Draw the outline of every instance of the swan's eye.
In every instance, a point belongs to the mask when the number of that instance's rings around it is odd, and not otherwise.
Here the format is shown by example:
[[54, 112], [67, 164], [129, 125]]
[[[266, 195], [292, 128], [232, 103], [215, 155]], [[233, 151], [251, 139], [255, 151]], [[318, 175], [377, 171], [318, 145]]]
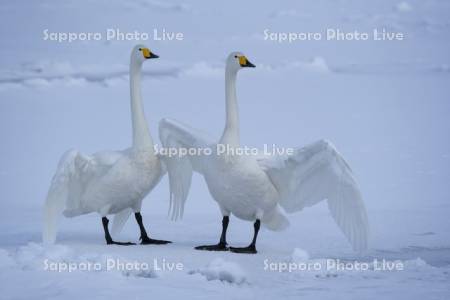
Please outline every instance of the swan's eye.
[[142, 48], [137, 49], [140, 51], [142, 51]]
[[236, 55], [233, 57], [237, 58], [239, 56]]

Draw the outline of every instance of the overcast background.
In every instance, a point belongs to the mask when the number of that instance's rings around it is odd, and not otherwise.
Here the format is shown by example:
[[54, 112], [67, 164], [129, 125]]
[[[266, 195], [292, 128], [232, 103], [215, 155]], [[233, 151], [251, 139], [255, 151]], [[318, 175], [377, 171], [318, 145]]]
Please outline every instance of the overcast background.
[[[8, 214], [15, 209], [40, 209], [57, 162], [64, 151], [72, 147], [86, 153], [109, 149], [122, 149], [130, 146], [131, 132], [129, 106], [128, 65], [129, 53], [135, 41], [105, 41], [106, 28], [116, 28], [123, 32], [140, 31], [153, 35], [153, 29], [184, 33], [184, 41], [143, 41], [162, 58], [144, 64], [144, 71], [150, 73], [143, 82], [143, 92], [147, 117], [153, 137], [157, 140], [157, 123], [163, 117], [175, 118], [219, 137], [224, 124], [223, 65], [229, 51], [243, 51], [258, 68], [239, 72], [238, 93], [243, 144], [260, 147], [265, 143], [295, 147], [323, 138], [331, 140], [349, 161], [361, 185], [369, 211], [377, 209], [415, 209], [434, 208], [448, 211], [450, 169], [449, 116], [450, 111], [449, 90], [449, 3], [436, 1], [397, 3], [390, 1], [363, 4], [353, 1], [318, 1], [313, 5], [303, 1], [251, 4], [229, 1], [212, 5], [198, 0], [188, 4], [147, 1], [86, 1], [82, 6], [75, 1], [30, 3], [26, 1], [3, 2], [1, 6], [0, 89], [1, 150], [0, 163], [2, 213]], [[375, 27], [405, 33], [406, 41], [308, 41], [289, 43], [265, 42], [263, 32], [324, 32], [328, 28], [339, 28], [344, 31], [371, 32]], [[103, 41], [69, 42], [43, 41], [45, 28], [52, 32], [102, 32]], [[195, 183], [186, 209], [210, 211], [214, 206], [201, 180]], [[144, 209], [156, 208], [163, 211], [167, 202], [167, 185], [165, 181], [145, 200]]]
[[[355, 1], [351, 0], [223, 2], [192, 1], [187, 4], [177, 1], [19, 1], [2, 1], [0, 5], [0, 215], [1, 240], [4, 246], [18, 246], [30, 241], [40, 242], [41, 211], [48, 187], [60, 157], [67, 149], [75, 148], [85, 153], [124, 149], [131, 145], [128, 73], [129, 54], [136, 41], [105, 41], [105, 30], [114, 27], [123, 32], [140, 31], [153, 36], [153, 29], [184, 33], [184, 41], [140, 41], [161, 57], [144, 64], [143, 96], [147, 118], [153, 138], [158, 141], [158, 121], [164, 117], [175, 118], [219, 138], [224, 125], [224, 60], [230, 51], [241, 51], [258, 67], [240, 71], [237, 85], [241, 128], [241, 144], [260, 148], [265, 143], [289, 147], [298, 147], [322, 138], [332, 141], [350, 164], [361, 187], [372, 228], [371, 248], [398, 251], [420, 247], [438, 266], [450, 263], [450, 203], [450, 120], [450, 39], [450, 2], [441, 0], [418, 1]], [[195, 176], [183, 223], [174, 224], [165, 218], [168, 206], [168, 185], [166, 179], [144, 200], [143, 213], [156, 218], [179, 234], [199, 214], [219, 223], [219, 210], [209, 194], [202, 178]], [[405, 41], [299, 41], [291, 43], [264, 40], [264, 29], [274, 32], [325, 32], [327, 28], [371, 33], [374, 28], [404, 33]], [[102, 41], [55, 42], [43, 40], [45, 28], [52, 32], [102, 32]], [[317, 215], [329, 218], [325, 204], [290, 216], [291, 220], [305, 219], [310, 221], [283, 234], [286, 239], [298, 231], [308, 237]], [[62, 221], [62, 232], [78, 233], [81, 222], [99, 223], [97, 215]], [[101, 241], [102, 232], [99, 226], [82, 229], [94, 237], [93, 242]], [[331, 221], [321, 228], [345, 241]], [[251, 232], [250, 223], [235, 221], [243, 225], [231, 230]], [[310, 251], [320, 253], [320, 244], [311, 239]], [[216, 225], [207, 232], [214, 238], [220, 230]], [[203, 234], [206, 229], [198, 227], [196, 234]], [[134, 223], [127, 230], [135, 235]]]

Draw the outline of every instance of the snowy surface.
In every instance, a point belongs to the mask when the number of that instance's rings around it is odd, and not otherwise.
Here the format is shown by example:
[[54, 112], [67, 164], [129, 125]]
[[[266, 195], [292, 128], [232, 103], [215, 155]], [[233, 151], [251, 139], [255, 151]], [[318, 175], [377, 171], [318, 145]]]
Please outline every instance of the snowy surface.
[[[121, 298], [272, 299], [276, 297], [314, 299], [446, 299], [450, 297], [450, 139], [450, 84], [450, 3], [444, 0], [416, 1], [384, 1], [329, 0], [244, 3], [240, 1], [227, 1], [222, 3], [139, 0], [131, 1], [29, 1], [19, 0], [0, 3], [0, 32], [2, 39], [0, 50], [0, 281], [1, 299]], [[332, 141], [351, 165], [361, 186], [371, 225], [370, 251], [361, 255], [355, 254], [333, 222], [324, 204], [290, 216], [291, 228], [279, 234], [262, 229], [257, 245], [259, 253], [253, 256], [192, 250], [195, 245], [217, 242], [220, 231], [220, 214], [202, 179], [195, 176], [183, 221], [174, 223], [167, 219], [168, 187], [166, 179], [144, 200], [143, 218], [152, 236], [174, 241], [172, 245], [119, 247], [104, 245], [100, 218], [94, 215], [62, 220], [57, 245], [45, 248], [41, 243], [42, 205], [60, 155], [71, 147], [87, 153], [107, 149], [124, 149], [131, 144], [131, 127], [129, 109], [128, 60], [134, 41], [100, 41], [61, 43], [42, 40], [44, 28], [56, 32], [104, 32], [106, 28], [118, 28], [123, 31], [152, 32], [154, 28], [185, 33], [184, 41], [144, 41], [161, 59], [144, 64], [143, 96], [151, 133], [156, 139], [158, 121], [164, 117], [175, 118], [219, 137], [224, 121], [223, 70], [225, 57], [233, 50], [243, 51], [258, 68], [239, 73], [238, 88], [242, 144], [261, 147], [264, 143], [295, 147], [323, 138]], [[364, 31], [380, 28], [406, 33], [405, 41], [310, 41], [283, 43], [263, 40], [265, 28], [273, 32], [323, 31], [328, 27]], [[369, 264], [369, 270], [265, 270], [265, 261], [281, 265], [326, 264], [328, 258], [355, 264], [362, 262]], [[228, 241], [233, 246], [246, 245], [251, 239], [252, 227], [250, 223], [231, 218]], [[55, 263], [104, 266], [99, 270], [45, 270], [45, 260]], [[132, 264], [149, 264], [151, 269], [106, 270], [106, 262], [111, 260]], [[404, 268], [398, 271], [380, 271], [373, 265], [374, 259], [400, 263]], [[138, 241], [138, 228], [131, 218], [119, 240]], [[173, 269], [176, 264], [182, 264], [181, 270]]]

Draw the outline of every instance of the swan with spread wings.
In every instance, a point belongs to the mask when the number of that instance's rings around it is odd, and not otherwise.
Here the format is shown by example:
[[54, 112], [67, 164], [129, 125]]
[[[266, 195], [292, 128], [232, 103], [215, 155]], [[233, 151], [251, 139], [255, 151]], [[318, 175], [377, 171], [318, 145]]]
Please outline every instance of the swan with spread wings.
[[[208, 138], [202, 133], [176, 121], [168, 119], [161, 120], [159, 128], [160, 138], [164, 147], [182, 149], [211, 149], [211, 155], [184, 155], [168, 157], [166, 161], [169, 175], [170, 193], [170, 213], [174, 219], [182, 217], [191, 182], [192, 172], [197, 172], [203, 175], [211, 195], [218, 204], [223, 217], [222, 222], [222, 232], [218, 244], [198, 246], [197, 250], [228, 251], [239, 253], [257, 253], [256, 242], [261, 223], [270, 230], [281, 230], [288, 226], [289, 222], [281, 210], [280, 206], [287, 212], [291, 213], [316, 204], [323, 200], [327, 200], [329, 209], [334, 220], [357, 252], [368, 248], [368, 222], [365, 206], [351, 170], [347, 163], [330, 142], [322, 140], [301, 148], [295, 149], [291, 155], [273, 156], [235, 155], [228, 153], [218, 153], [216, 145], [224, 145], [232, 150], [240, 147], [238, 110], [236, 91], [236, 80], [238, 71], [244, 68], [255, 67], [242, 53], [234, 52], [229, 55], [226, 62], [225, 79], [226, 122], [222, 137], [216, 142]], [[230, 214], [242, 219], [254, 222], [254, 234], [249, 247], [228, 247], [226, 236]]]

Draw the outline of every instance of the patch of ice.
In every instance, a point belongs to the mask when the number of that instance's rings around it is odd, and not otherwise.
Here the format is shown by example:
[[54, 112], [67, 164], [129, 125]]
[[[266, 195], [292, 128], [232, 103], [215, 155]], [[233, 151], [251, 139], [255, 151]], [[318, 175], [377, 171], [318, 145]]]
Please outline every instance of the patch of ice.
[[23, 81], [23, 83], [26, 87], [27, 86], [35, 88], [46, 88], [50, 86], [50, 81], [46, 79], [42, 78], [34, 78], [30, 79], [27, 79]]
[[426, 236], [435, 235], [435, 233], [430, 231], [431, 232], [427, 232], [415, 233], [415, 235], [420, 236]]
[[447, 73], [450, 72], [450, 66], [447, 64], [443, 64], [439, 66], [440, 67], [434, 68], [439, 72]]
[[422, 270], [425, 268], [434, 268], [428, 264], [427, 263], [427, 262], [419, 257], [418, 258], [410, 260], [405, 260], [404, 263], [405, 269], [412, 270]]
[[208, 281], [217, 280], [230, 283], [241, 284], [247, 282], [246, 275], [238, 263], [227, 261], [221, 258], [216, 258], [205, 267], [206, 268], [190, 271], [189, 274], [200, 274], [204, 276]]
[[325, 73], [323, 74], [334, 72], [328, 65], [326, 61], [323, 57], [317, 56], [308, 60], [294, 61], [287, 61], [281, 64], [276, 65], [266, 64], [258, 64], [258, 70], [269, 71], [269, 72], [274, 71], [281, 71], [295, 69], [299, 69], [306, 72], [321, 73]]
[[412, 6], [407, 2], [404, 1], [399, 3], [396, 6], [396, 10], [399, 12], [408, 12], [412, 11]]
[[156, 278], [158, 277], [156, 272], [154, 270], [150, 269], [146, 270], [143, 270], [123, 271], [122, 274], [127, 277], [132, 277], [149, 278]]
[[299, 68], [305, 71], [311, 72], [324, 73], [330, 73], [331, 71], [326, 61], [323, 57], [318, 56], [313, 58], [308, 61], [299, 61], [291, 63], [290, 67], [295, 68]]
[[185, 69], [182, 73], [183, 75], [199, 77], [217, 77], [222, 75], [223, 71], [223, 67], [211, 65], [211, 64], [204, 62], [200, 62], [196, 63], [190, 67]]
[[171, 3], [165, 1], [143, 0], [138, 0], [134, 1], [127, 1], [123, 3], [128, 7], [135, 8], [148, 8], [162, 12], [187, 12], [191, 10], [189, 6], [185, 4]]
[[304, 13], [299, 12], [298, 10], [293, 9], [289, 9], [287, 10], [282, 10], [271, 13], [270, 16], [272, 18], [283, 18], [287, 17], [300, 18], [307, 18], [311, 17], [311, 15]]

